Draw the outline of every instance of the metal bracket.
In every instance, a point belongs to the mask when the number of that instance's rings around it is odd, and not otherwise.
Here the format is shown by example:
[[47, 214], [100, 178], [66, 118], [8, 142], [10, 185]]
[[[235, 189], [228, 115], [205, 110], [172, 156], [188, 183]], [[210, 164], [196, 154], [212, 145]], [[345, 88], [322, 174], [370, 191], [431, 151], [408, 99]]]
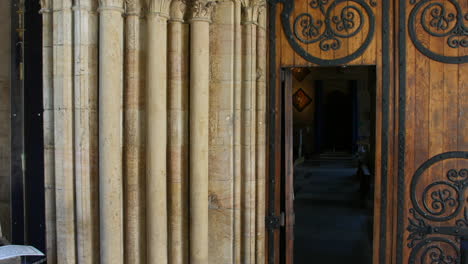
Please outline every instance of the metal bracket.
[[272, 215], [266, 217], [266, 223], [267, 229], [279, 229], [281, 225], [280, 218], [280, 216]]
[[265, 219], [266, 219], [266, 223], [267, 229], [279, 229], [280, 227], [285, 225], [285, 215], [282, 211], [280, 216], [274, 215], [267, 216]]

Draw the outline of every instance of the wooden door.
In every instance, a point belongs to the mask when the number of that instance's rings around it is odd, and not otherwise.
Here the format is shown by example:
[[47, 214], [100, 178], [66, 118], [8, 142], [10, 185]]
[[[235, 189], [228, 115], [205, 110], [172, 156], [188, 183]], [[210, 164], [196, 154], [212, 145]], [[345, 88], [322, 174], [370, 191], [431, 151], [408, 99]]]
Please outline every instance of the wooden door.
[[467, 256], [465, 241], [468, 237], [468, 194], [466, 190], [468, 186], [468, 46], [467, 42], [468, 26], [468, 0], [423, 0], [419, 1], [398, 1], [400, 33], [398, 64], [399, 80], [398, 84], [399, 102], [398, 143], [397, 220], [395, 263], [399, 264], [450, 263], [461, 263]]

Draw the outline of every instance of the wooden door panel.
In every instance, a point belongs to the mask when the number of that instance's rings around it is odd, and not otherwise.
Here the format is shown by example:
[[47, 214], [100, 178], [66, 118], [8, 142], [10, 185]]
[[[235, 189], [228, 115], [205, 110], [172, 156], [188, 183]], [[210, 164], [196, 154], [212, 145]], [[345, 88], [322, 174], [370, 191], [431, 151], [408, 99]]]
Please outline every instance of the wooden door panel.
[[400, 33], [399, 50], [398, 86], [399, 100], [399, 129], [397, 205], [396, 263], [461, 263], [462, 259], [467, 257], [461, 248], [462, 241], [468, 237], [468, 212], [466, 188], [468, 184], [468, 130], [466, 119], [468, 107], [467, 93], [468, 87], [467, 69], [468, 0], [418, 0], [408, 1], [400, 0], [398, 16]]

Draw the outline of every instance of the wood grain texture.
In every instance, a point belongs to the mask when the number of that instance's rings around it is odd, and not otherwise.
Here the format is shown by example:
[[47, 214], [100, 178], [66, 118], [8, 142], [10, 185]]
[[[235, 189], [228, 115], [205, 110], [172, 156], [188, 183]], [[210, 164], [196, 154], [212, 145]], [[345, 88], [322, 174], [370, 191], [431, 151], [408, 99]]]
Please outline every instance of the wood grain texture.
[[286, 192], [285, 203], [285, 218], [286, 240], [285, 245], [286, 249], [285, 264], [294, 264], [294, 225], [295, 221], [294, 204], [294, 195], [290, 195], [294, 193], [294, 181], [293, 150], [293, 122], [292, 93], [293, 89], [292, 84], [292, 75], [290, 70], [286, 70], [285, 75], [284, 98], [283, 96], [284, 104], [284, 135], [285, 139], [284, 144], [284, 162], [285, 162], [284, 166], [285, 188]]
[[[466, 151], [467, 149], [463, 142], [468, 136], [467, 130], [463, 131], [466, 121], [465, 115], [467, 100], [463, 96], [466, 91], [466, 74], [460, 73], [467, 70], [466, 64], [453, 64], [443, 63], [430, 58], [416, 47], [411, 38], [407, 35], [405, 46], [400, 48], [406, 49], [406, 64], [400, 70], [406, 72], [406, 110], [405, 114], [406, 124], [405, 170], [404, 179], [405, 187], [403, 208], [399, 212], [403, 213], [403, 231], [408, 224], [407, 220], [409, 209], [415, 206], [409, 198], [411, 193], [409, 186], [417, 169], [430, 158], [439, 154], [452, 151]], [[423, 174], [415, 191], [417, 196], [422, 198], [423, 189], [433, 182], [447, 180], [447, 172], [451, 169], [459, 170], [466, 167], [466, 162], [459, 159], [448, 159], [430, 166]], [[452, 48], [447, 43], [447, 38], [430, 35], [421, 27], [421, 21], [417, 15], [416, 24], [416, 36], [429, 50], [444, 56], [455, 57], [460, 56], [466, 52], [467, 48]], [[403, 245], [401, 249], [403, 262], [407, 261], [413, 249], [406, 246], [409, 233], [405, 231], [401, 236], [404, 240], [399, 242]], [[435, 222], [427, 220], [428, 224], [435, 226], [454, 226], [456, 221], [452, 220]], [[407, 1], [405, 15], [408, 17], [414, 5]], [[457, 1], [465, 14], [467, 9], [467, 1]], [[447, 6], [450, 11], [450, 1], [443, 0], [439, 2]], [[427, 201], [430, 207], [433, 200], [428, 195]], [[443, 242], [437, 244], [444, 248]]]

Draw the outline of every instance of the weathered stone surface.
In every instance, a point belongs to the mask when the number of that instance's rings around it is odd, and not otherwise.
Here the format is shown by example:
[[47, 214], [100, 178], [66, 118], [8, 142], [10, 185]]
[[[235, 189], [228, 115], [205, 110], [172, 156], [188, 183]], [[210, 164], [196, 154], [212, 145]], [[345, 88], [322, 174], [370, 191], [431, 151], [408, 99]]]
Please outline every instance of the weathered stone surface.
[[125, 262], [128, 263], [142, 264], [146, 263], [146, 231], [145, 220], [143, 217], [145, 208], [146, 156], [146, 150], [144, 146], [145, 139], [144, 135], [145, 129], [144, 103], [145, 91], [145, 58], [141, 55], [144, 53], [146, 32], [142, 18], [142, 1], [138, 0], [126, 0], [125, 38], [124, 87], [123, 96], [124, 112], [123, 133], [124, 146], [123, 150], [124, 160], [123, 170], [124, 178], [124, 191], [126, 199], [124, 201], [125, 214], [124, 219], [125, 243]]
[[81, 0], [71, 7], [71, 0], [43, 0], [44, 44], [44, 114], [48, 256], [57, 256], [57, 260], [50, 258], [50, 263], [125, 263], [260, 263], [264, 258], [264, 238], [266, 98], [266, 58], [265, 19], [260, 2], [196, 0], [192, 1], [174, 0]]

